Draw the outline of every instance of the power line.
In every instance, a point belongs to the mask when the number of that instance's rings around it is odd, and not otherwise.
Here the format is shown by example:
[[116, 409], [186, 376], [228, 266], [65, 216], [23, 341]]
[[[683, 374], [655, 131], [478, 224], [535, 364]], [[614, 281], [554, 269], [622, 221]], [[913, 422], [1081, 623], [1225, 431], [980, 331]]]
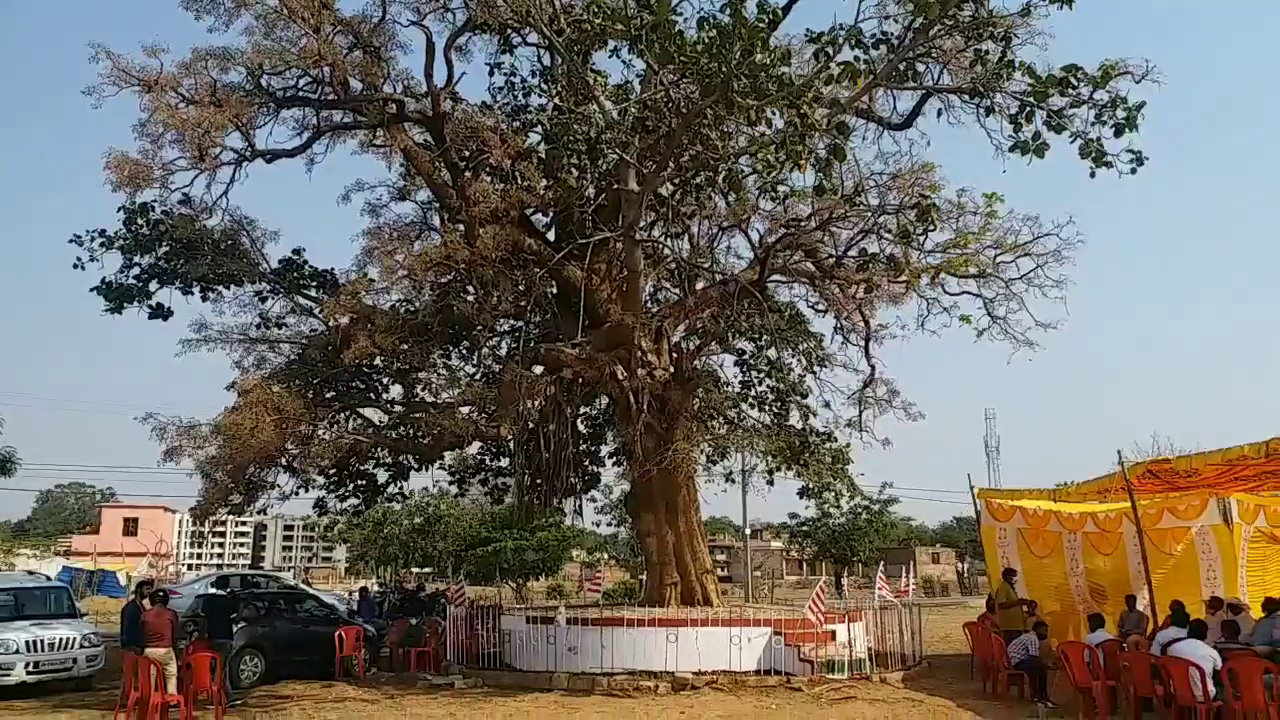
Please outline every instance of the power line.
[[13, 479], [23, 480], [25, 479], [54, 480], [62, 482], [68, 482], [113, 483], [175, 484], [185, 484], [184, 481], [178, 480], [125, 479], [117, 479], [82, 476], [59, 476], [18, 474]]
[[43, 472], [68, 473], [79, 473], [86, 472], [129, 475], [181, 475], [185, 476], [195, 472], [194, 469], [178, 468], [156, 468], [148, 470], [137, 468], [126, 467], [114, 468], [110, 466], [63, 466], [35, 463], [23, 463], [22, 469]]
[[10, 391], [0, 391], [0, 397], [9, 397], [28, 400], [89, 405], [111, 406], [127, 408], [150, 410], [166, 409], [181, 412], [176, 406], [161, 403], [153, 405], [142, 405], [130, 402], [107, 400], [91, 400], [68, 398], [61, 398], [44, 396], [27, 393]]

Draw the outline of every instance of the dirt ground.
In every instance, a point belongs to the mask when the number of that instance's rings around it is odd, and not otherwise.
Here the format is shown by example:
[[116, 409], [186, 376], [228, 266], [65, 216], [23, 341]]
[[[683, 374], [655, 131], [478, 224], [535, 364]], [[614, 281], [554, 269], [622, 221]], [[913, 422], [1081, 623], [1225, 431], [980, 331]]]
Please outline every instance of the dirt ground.
[[[560, 720], [599, 718], [675, 719], [818, 718], [837, 720], [866, 720], [888, 718], [1036, 718], [1034, 705], [1014, 700], [998, 703], [984, 697], [975, 681], [969, 681], [968, 651], [959, 624], [977, 614], [975, 609], [963, 606], [927, 608], [925, 623], [926, 645], [931, 665], [901, 688], [867, 681], [836, 683], [820, 687], [728, 690], [714, 687], [665, 696], [518, 691], [487, 688], [455, 691], [409, 687], [388, 681], [359, 684], [324, 681], [289, 681], [265, 687], [249, 694], [244, 704], [230, 710], [227, 717], [260, 720], [268, 718], [462, 718]], [[0, 692], [0, 718], [57, 718], [101, 720], [110, 717], [118, 685], [118, 663], [103, 674], [100, 691], [77, 694], [59, 686], [37, 686]], [[197, 716], [212, 718], [212, 711], [204, 710]], [[1056, 717], [1071, 717], [1068, 707]]]

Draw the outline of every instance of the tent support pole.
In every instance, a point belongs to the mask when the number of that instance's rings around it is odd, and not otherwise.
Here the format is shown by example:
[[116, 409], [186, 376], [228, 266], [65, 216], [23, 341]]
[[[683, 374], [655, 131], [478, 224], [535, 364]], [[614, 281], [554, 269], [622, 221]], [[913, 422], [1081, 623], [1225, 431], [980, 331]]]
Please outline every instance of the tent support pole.
[[1145, 533], [1138, 508], [1132, 483], [1125, 464], [1122, 451], [1118, 449], [1117, 454], [1118, 465], [1123, 478], [1130, 503], [1139, 545], [1140, 555], [1145, 577], [1149, 606], [1152, 617], [1152, 627], [1158, 627], [1159, 623], [1158, 612], [1146, 546]]
[[[972, 480], [971, 473], [966, 473], [967, 480], [973, 506], [975, 525], [978, 536], [980, 549], [982, 553], [982, 559], [985, 566], [986, 560], [985, 547], [985, 543], [982, 537], [981, 521], [980, 517], [979, 506], [976, 497], [976, 490]], [[972, 570], [972, 565], [973, 559], [966, 557], [966, 584], [972, 579], [976, 581], [976, 571]], [[975, 589], [978, 583], [973, 582]]]

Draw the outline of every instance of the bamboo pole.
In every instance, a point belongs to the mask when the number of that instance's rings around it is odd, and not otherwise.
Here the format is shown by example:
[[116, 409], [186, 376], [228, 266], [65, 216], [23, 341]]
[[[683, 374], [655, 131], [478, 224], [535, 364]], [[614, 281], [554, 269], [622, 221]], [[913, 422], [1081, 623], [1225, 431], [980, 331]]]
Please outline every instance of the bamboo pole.
[[1159, 621], [1158, 612], [1146, 546], [1145, 535], [1132, 484], [1123, 457], [1122, 451], [1118, 449], [1117, 453], [1118, 465], [1123, 477], [1130, 504], [1138, 540], [1140, 555], [1146, 581], [1149, 606], [1152, 618], [1151, 628], [1158, 627]]
[[[987, 557], [985, 551], [985, 543], [982, 536], [981, 520], [979, 506], [976, 497], [976, 490], [972, 480], [971, 473], [966, 473], [974, 514], [975, 523], [982, 552], [982, 559], [985, 565], [987, 561]], [[966, 584], [972, 581], [976, 587], [977, 573], [972, 570], [972, 559], [967, 559], [966, 566]], [[989, 566], [986, 570], [989, 584], [991, 569]]]

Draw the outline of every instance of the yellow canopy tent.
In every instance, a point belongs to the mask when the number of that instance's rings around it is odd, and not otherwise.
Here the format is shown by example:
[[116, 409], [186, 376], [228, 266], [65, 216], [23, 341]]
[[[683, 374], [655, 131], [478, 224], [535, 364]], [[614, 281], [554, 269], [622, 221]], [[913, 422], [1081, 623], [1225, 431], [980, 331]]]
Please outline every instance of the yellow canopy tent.
[[1127, 593], [1139, 597], [1139, 606], [1150, 613], [1140, 538], [1145, 546], [1159, 618], [1171, 599], [1182, 599], [1195, 614], [1203, 598], [1238, 596], [1257, 609], [1263, 596], [1280, 594], [1280, 437], [1265, 442], [1132, 464], [1127, 468], [1138, 512], [1136, 525], [1123, 474], [1119, 471], [1070, 486], [1041, 490], [985, 489], [977, 491], [981, 534], [987, 565], [993, 577], [1004, 567], [1018, 568], [1023, 596], [1037, 600], [1055, 639], [1077, 639], [1085, 633], [1084, 616], [1102, 611], [1112, 629]]

